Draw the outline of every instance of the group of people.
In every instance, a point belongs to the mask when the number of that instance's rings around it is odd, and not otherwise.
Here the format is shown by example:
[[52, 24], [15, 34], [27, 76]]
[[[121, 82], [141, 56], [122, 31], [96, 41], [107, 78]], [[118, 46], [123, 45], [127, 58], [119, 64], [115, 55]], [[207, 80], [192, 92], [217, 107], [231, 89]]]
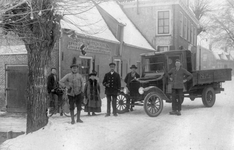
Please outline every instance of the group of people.
[[[81, 105], [84, 103], [85, 105], [85, 112], [88, 112], [88, 115], [96, 115], [96, 112], [101, 112], [101, 108], [100, 87], [99, 80], [97, 77], [97, 72], [93, 71], [89, 76], [87, 83], [85, 85], [82, 76], [78, 72], [78, 64], [73, 64], [69, 67], [71, 68], [71, 73], [66, 74], [59, 82], [56, 73], [56, 69], [54, 68], [51, 69], [51, 73], [48, 77], [47, 88], [51, 99], [58, 101], [57, 105], [56, 110], [60, 110], [57, 108], [61, 107], [61, 96], [56, 96], [55, 90], [59, 85], [66, 88], [70, 106], [71, 124], [75, 123], [74, 115], [75, 103], [77, 107], [77, 114], [76, 123], [84, 123], [80, 118], [80, 113], [82, 109]], [[175, 67], [168, 72], [169, 78], [172, 82], [172, 112], [169, 113], [172, 115], [181, 115], [180, 110], [181, 112], [181, 105], [183, 90], [183, 83], [186, 82], [192, 78], [192, 74], [188, 72], [188, 71], [181, 67], [181, 64], [179, 60], [176, 60]], [[119, 74], [115, 70], [116, 64], [112, 62], [109, 64], [110, 70], [109, 72], [105, 74], [102, 84], [103, 84], [105, 88], [105, 92], [107, 100], [107, 112], [105, 117], [111, 116], [111, 104], [112, 102], [113, 116], [118, 116], [117, 111], [116, 104], [117, 96], [121, 88], [121, 79]], [[129, 84], [133, 79], [141, 77], [136, 72], [137, 67], [134, 65], [130, 66], [131, 72], [127, 74], [124, 80], [128, 88]], [[134, 103], [132, 103], [130, 110], [133, 110]], [[188, 76], [184, 79], [184, 75]]]

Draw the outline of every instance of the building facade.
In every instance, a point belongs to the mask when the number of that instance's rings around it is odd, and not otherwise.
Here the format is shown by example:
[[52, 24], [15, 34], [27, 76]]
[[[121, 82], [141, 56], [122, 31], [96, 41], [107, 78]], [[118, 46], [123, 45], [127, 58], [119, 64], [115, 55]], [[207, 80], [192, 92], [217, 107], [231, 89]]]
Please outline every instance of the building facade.
[[124, 3], [122, 5], [124, 11], [130, 19], [149, 42], [157, 51], [163, 51], [183, 49], [188, 49], [195, 53], [197, 46], [197, 30], [199, 23], [198, 21], [189, 7], [189, 0], [148, 0], [146, 1], [140, 0], [132, 2]]

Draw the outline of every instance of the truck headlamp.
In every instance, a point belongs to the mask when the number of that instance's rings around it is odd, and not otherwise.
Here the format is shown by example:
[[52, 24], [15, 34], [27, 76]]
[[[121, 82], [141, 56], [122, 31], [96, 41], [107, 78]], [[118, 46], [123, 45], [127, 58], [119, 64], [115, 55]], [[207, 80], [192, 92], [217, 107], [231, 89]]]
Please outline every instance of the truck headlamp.
[[144, 92], [144, 88], [142, 87], [141, 86], [138, 90], [139, 94], [143, 94]]

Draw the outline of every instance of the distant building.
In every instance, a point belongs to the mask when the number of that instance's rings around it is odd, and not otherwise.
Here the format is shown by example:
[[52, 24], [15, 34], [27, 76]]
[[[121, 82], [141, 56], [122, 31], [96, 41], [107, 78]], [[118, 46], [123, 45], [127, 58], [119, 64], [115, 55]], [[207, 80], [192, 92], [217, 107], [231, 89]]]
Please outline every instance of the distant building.
[[166, 51], [171, 50], [186, 49], [190, 50], [195, 53], [197, 45], [197, 30], [199, 23], [195, 16], [189, 7], [189, 0], [138, 0], [136, 1], [123, 3], [122, 6], [124, 11], [130, 19], [144, 36], [153, 47], [158, 51]]
[[[199, 63], [197, 64], [201, 63], [200, 67], [202, 71], [203, 70], [215, 69], [224, 68], [232, 68], [233, 70], [231, 71], [234, 71], [234, 57], [231, 52], [229, 53], [222, 50], [210, 50], [206, 48], [202, 47], [200, 48], [199, 46], [199, 53], [201, 51], [201, 60], [198, 59]], [[199, 65], [197, 65], [197, 70], [199, 70]]]

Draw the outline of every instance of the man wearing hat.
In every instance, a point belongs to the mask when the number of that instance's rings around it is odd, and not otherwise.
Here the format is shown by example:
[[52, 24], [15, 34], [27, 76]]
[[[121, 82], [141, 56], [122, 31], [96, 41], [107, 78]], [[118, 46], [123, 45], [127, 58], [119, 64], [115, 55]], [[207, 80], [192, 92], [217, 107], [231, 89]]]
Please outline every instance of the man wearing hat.
[[105, 92], [107, 99], [107, 112], [106, 117], [110, 116], [110, 108], [111, 102], [112, 100], [113, 115], [116, 116], [117, 116], [116, 101], [118, 92], [120, 91], [121, 86], [121, 82], [120, 75], [116, 72], [115, 71], [115, 62], [114, 64], [113, 62], [109, 64], [110, 68], [110, 72], [106, 73], [104, 77], [103, 84], [105, 87]]
[[83, 87], [84, 85], [82, 76], [78, 73], [78, 64], [74, 63], [70, 66], [71, 70], [71, 73], [66, 74], [60, 81], [60, 83], [63, 87], [66, 86], [67, 90], [68, 88], [67, 93], [68, 97], [70, 106], [71, 120], [71, 124], [73, 124], [75, 123], [74, 116], [74, 111], [75, 107], [74, 104], [76, 104], [77, 108], [77, 120], [75, 120], [79, 123], [83, 123], [83, 122], [80, 118], [81, 106], [83, 99]]
[[[137, 67], [134, 65], [133, 65], [130, 67], [131, 71], [131, 72], [127, 74], [124, 80], [125, 84], [126, 82], [126, 87], [129, 89], [130, 88], [129, 85], [131, 81], [135, 79], [140, 77], [140, 76], [136, 71]], [[133, 99], [132, 102], [130, 110], [133, 111], [134, 103]], [[127, 108], [129, 108], [130, 102], [129, 98], [127, 102], [128, 106]], [[134, 93], [129, 93], [132, 95], [134, 95]]]

